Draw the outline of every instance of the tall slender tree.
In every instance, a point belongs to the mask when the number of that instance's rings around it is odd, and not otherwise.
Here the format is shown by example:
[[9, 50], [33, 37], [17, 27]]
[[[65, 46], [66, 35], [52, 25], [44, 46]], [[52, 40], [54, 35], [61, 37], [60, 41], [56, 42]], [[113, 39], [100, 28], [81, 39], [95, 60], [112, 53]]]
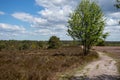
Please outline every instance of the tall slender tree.
[[83, 54], [85, 55], [89, 54], [89, 52], [92, 46], [96, 44], [99, 40], [101, 38], [103, 38], [103, 34], [104, 36], [103, 32], [105, 24], [105, 21], [104, 16], [101, 9], [96, 2], [88, 0], [82, 0], [75, 10], [71, 15], [70, 13], [70, 17], [68, 21], [68, 32], [71, 37], [76, 40], [80, 40], [82, 42], [83, 48]]

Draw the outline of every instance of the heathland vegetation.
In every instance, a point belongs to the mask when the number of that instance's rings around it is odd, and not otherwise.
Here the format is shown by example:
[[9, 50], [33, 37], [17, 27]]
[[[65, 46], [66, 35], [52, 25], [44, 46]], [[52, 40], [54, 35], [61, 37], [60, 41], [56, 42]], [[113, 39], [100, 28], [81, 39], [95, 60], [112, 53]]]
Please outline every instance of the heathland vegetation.
[[[93, 60], [98, 58], [98, 56], [95, 51], [91, 51], [91, 54], [90, 54], [83, 58], [82, 56], [82, 52], [83, 52], [80, 46], [79, 47], [80, 43], [79, 42], [69, 41], [61, 41], [62, 45], [59, 48], [55, 49], [57, 48], [51, 49], [53, 48], [48, 48], [49, 46], [49, 42], [47, 41], [21, 41], [12, 40], [8, 41], [0, 41], [0, 49], [1, 47], [0, 54], [0, 73], [3, 73], [1, 74], [0, 75], [0, 80], [52, 80], [55, 78], [58, 78], [58, 74], [67, 70], [75, 68], [79, 66], [81, 66]], [[114, 44], [114, 42], [105, 42], [105, 45], [110, 45]], [[119, 41], [115, 46], [119, 45], [120, 43]], [[57, 80], [59, 79], [55, 79]]]
[[[19, 41], [11, 40], [9, 41], [0, 41], [1, 46], [0, 44], [1, 49], [0, 54], [0, 80], [54, 80], [54, 79], [58, 80], [56, 76], [61, 72], [63, 72], [68, 69], [74, 68], [78, 66], [82, 65], [85, 63], [89, 62], [98, 57], [96, 53], [97, 52], [92, 51], [90, 55], [86, 56], [83, 60], [81, 47], [77, 46], [71, 46], [71, 47], [63, 43], [65, 45], [58, 48], [54, 47], [54, 46], [58, 46], [58, 44], [55, 44], [52, 49], [52, 47], [49, 47], [52, 43], [48, 41]], [[55, 42], [53, 44], [57, 42], [55, 40]]]

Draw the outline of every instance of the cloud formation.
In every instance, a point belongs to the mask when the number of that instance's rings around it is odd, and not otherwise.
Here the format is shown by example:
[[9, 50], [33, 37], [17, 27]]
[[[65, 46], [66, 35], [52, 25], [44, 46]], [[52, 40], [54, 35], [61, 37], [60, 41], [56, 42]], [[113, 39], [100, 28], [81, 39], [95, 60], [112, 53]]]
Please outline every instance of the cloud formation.
[[56, 35], [60, 37], [62, 36], [66, 36], [66, 32], [67, 28], [66, 25], [67, 27], [67, 22], [69, 14], [72, 13], [72, 12], [77, 5], [79, 1], [80, 0], [70, 0], [72, 1], [66, 0], [51, 0], [53, 1], [45, 0], [35, 0], [37, 5], [44, 8], [43, 10], [39, 11], [38, 12], [38, 13], [42, 18], [47, 20], [47, 22], [43, 25], [39, 26], [41, 29], [41, 26], [44, 26], [44, 28], [49, 29], [52, 33], [52, 34]]
[[[62, 33], [66, 33], [64, 32], [67, 30], [66, 25], [67, 27], [67, 22], [69, 14], [72, 13], [72, 12], [80, 1], [81, 0], [70, 0], [72, 1], [66, 0], [51, 0], [53, 1], [45, 0], [35, 0], [37, 5], [42, 6], [44, 9], [38, 12], [42, 17], [43, 19], [47, 19], [47, 23], [44, 25], [42, 26], [46, 26], [50, 28], [48, 29], [52, 28], [52, 31], [55, 32], [55, 31], [59, 32], [61, 32], [57, 34], [60, 34], [62, 31]], [[118, 33], [116, 34], [120, 33], [119, 31], [119, 27], [118, 22], [120, 19], [120, 12], [118, 11], [117, 10], [114, 6], [115, 2], [115, 0], [110, 0], [109, 2], [106, 0], [99, 0], [97, 1], [100, 6], [102, 9], [105, 15], [106, 19], [106, 23], [105, 32], [108, 32], [106, 31], [110, 32], [110, 36], [112, 34], [116, 35], [114, 34]], [[65, 36], [67, 34], [64, 34], [64, 35]], [[60, 28], [62, 29], [59, 29]]]
[[[37, 35], [37, 34], [47, 36], [55, 35], [63, 39], [68, 39], [67, 32], [66, 33], [67, 27], [66, 28], [67, 24], [67, 21], [69, 17], [69, 14], [75, 9], [77, 5], [81, 0], [50, 0], [52, 1], [46, 0], [35, 0], [35, 1], [37, 5], [37, 6], [42, 7], [42, 10], [39, 10], [37, 13], [36, 11], [37, 15], [33, 15], [28, 13], [22, 12], [17, 12], [12, 14], [13, 17], [22, 21], [27, 22], [29, 23], [31, 27], [35, 29], [33, 32], [33, 33]], [[106, 19], [106, 25], [105, 32], [109, 31], [111, 36], [111, 34], [115, 34], [113, 35], [120, 33], [119, 31], [119, 27], [118, 22], [120, 19], [120, 13], [114, 6], [115, 0], [108, 0], [110, 1], [104, 0], [99, 0], [97, 1], [100, 6], [102, 9], [105, 15]], [[70, 37], [69, 38], [70, 40]]]
[[17, 36], [17, 35], [26, 33], [26, 32], [25, 28], [21, 26], [8, 24], [2, 23], [0, 23], [0, 35], [5, 38], [8, 38], [9, 40], [9, 37]]
[[69, 15], [74, 9], [77, 5], [79, 1], [80, 0], [70, 0], [72, 1], [66, 0], [51, 0], [53, 1], [45, 0], [35, 0], [37, 5], [44, 8], [42, 9], [44, 10], [41, 10], [37, 12], [39, 14], [36, 16], [34, 16], [28, 13], [22, 12], [17, 12], [12, 14], [13, 17], [22, 21], [24, 21], [30, 23], [31, 27], [38, 29], [33, 32], [37, 33], [40, 33], [42, 35], [53, 35], [62, 36], [66, 36], [67, 24], [68, 17]]
[[39, 24], [40, 25], [44, 24], [48, 21], [44, 19], [43, 19], [39, 17], [39, 18], [29, 14], [30, 13], [19, 12], [14, 13], [12, 15], [13, 17], [22, 21], [28, 22], [33, 25]]
[[25, 31], [25, 28], [21, 26], [14, 25], [8, 24], [0, 23], [0, 29], [1, 31], [12, 32], [21, 32]]

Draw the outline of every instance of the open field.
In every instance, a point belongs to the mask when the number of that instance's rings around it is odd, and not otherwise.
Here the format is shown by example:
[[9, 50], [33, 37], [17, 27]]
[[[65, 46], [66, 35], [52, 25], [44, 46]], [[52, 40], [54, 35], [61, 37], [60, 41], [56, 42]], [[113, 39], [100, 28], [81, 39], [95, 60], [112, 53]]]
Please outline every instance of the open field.
[[58, 80], [55, 76], [56, 74], [64, 71], [68, 69], [74, 68], [78, 66], [82, 65], [87, 62], [89, 62], [98, 57], [96, 54], [96, 52], [92, 52], [92, 54], [87, 56], [87, 57], [83, 59], [81, 55], [82, 52], [80, 47], [62, 47], [64, 48], [56, 49], [43, 49], [36, 51], [25, 51], [17, 52], [13, 50], [14, 51], [1, 51], [0, 54], [0, 80]]

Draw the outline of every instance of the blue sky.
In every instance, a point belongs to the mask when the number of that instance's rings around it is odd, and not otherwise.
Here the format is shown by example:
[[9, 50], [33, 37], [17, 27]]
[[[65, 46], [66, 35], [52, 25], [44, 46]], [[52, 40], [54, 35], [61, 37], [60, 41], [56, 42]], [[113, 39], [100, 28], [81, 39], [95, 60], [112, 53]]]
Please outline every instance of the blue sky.
[[[60, 37], [61, 40], [70, 40], [71, 38], [72, 37], [68, 36], [66, 31], [67, 29], [67, 22], [69, 14], [72, 12], [80, 1], [81, 0], [0, 0], [0, 40], [7, 40], [11, 39], [20, 40], [48, 40], [50, 36], [55, 35], [59, 37]], [[120, 10], [118, 10], [113, 6], [115, 2], [115, 0], [98, 0], [98, 3], [101, 7], [104, 13], [107, 20], [106, 21], [106, 26], [104, 31], [110, 33], [109, 38], [108, 36], [107, 40], [112, 41], [120, 41], [120, 25], [118, 25], [118, 21], [120, 20]]]

